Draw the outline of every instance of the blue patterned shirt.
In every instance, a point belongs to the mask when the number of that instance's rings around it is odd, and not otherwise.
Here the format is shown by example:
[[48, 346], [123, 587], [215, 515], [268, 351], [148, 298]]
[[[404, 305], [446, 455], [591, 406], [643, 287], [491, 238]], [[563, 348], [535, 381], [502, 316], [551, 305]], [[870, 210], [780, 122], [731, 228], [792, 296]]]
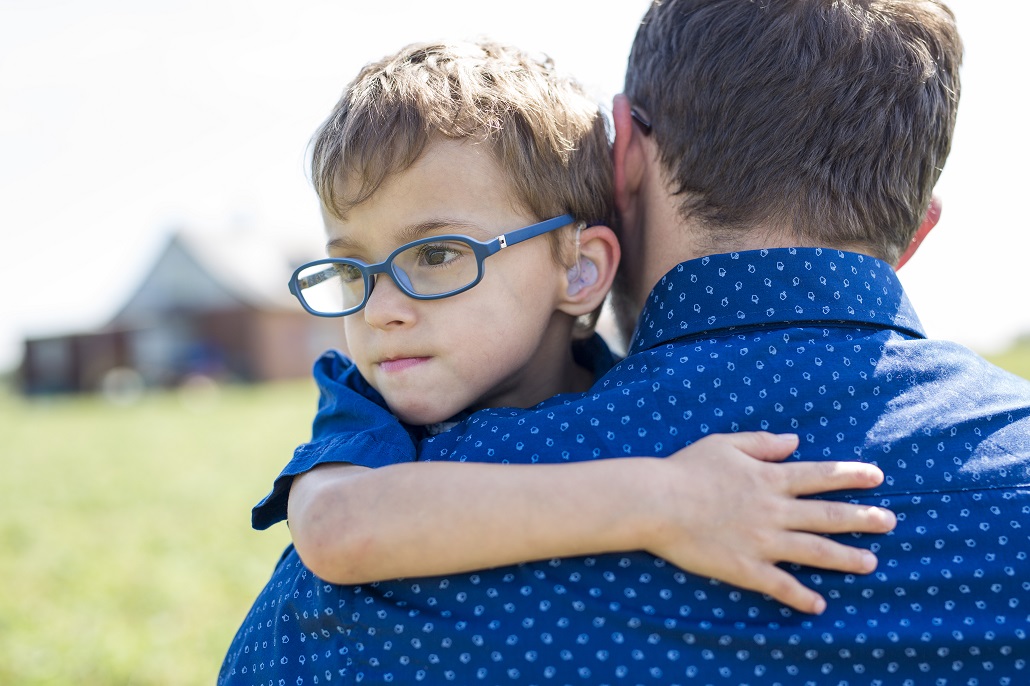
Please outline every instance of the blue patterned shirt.
[[[836, 537], [877, 552], [881, 563], [874, 575], [858, 576], [789, 565], [789, 570], [828, 599], [828, 609], [820, 617], [795, 612], [767, 597], [689, 574], [646, 553], [614, 554], [536, 562], [466, 574], [345, 586], [328, 585], [307, 571], [291, 548], [287, 550], [231, 645], [218, 683], [287, 685], [372, 683], [543, 684], [714, 684], [979, 685], [1030, 684], [1030, 384], [996, 368], [961, 346], [927, 339], [891, 267], [871, 257], [822, 249], [778, 249], [720, 255], [680, 264], [658, 283], [647, 302], [628, 356], [583, 395], [559, 396], [529, 410], [496, 409], [477, 412], [453, 429], [418, 444], [418, 459], [496, 462], [557, 462], [629, 455], [667, 455], [706, 434], [760, 429], [801, 434], [796, 460], [861, 460], [880, 465], [887, 478], [878, 490], [841, 493], [832, 497], [891, 508], [898, 514], [898, 528], [888, 535]], [[298, 450], [309, 464], [340, 459], [332, 427], [360, 434], [346, 417], [350, 391], [344, 374], [338, 387], [326, 386], [312, 442]]]

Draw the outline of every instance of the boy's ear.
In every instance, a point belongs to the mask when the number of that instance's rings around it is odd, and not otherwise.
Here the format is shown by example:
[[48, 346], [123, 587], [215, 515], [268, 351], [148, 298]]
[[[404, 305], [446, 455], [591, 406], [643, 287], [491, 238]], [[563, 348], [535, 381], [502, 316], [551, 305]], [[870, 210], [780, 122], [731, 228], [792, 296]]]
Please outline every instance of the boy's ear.
[[558, 310], [575, 317], [589, 314], [602, 304], [611, 288], [621, 256], [620, 246], [613, 230], [607, 226], [597, 225], [582, 229], [579, 238], [579, 254], [577, 262], [569, 267], [565, 275], [565, 290], [560, 299]]
[[942, 207], [942, 203], [939, 197], [934, 194], [926, 214], [912, 241], [899, 260], [895, 268], [896, 270], [901, 268], [914, 254], [928, 234], [936, 225], [940, 218]]

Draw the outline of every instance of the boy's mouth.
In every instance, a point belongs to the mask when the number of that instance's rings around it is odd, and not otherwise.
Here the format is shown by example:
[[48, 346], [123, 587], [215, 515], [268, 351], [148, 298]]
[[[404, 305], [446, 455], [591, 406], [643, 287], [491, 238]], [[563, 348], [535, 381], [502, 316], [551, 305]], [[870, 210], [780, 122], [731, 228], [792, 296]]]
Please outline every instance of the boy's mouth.
[[383, 360], [377, 363], [382, 371], [389, 373], [402, 371], [419, 365], [431, 359], [430, 357], [399, 357], [397, 358]]

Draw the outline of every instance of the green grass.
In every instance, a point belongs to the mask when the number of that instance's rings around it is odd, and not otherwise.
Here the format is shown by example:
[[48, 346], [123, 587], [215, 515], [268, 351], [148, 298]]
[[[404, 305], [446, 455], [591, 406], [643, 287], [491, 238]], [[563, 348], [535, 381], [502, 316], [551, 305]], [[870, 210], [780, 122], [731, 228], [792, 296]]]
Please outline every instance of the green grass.
[[986, 356], [993, 363], [1017, 375], [1030, 379], [1030, 337], [1022, 337], [1008, 349], [999, 353]]
[[310, 382], [252, 388], [222, 388], [214, 396], [173, 393], [149, 396], [132, 407], [115, 407], [98, 398], [71, 398], [29, 402], [0, 393], [0, 580], [0, 684], [132, 684], [211, 684], [234, 633], [289, 538], [284, 524], [259, 534], [249, 528], [249, 508], [265, 494], [297, 443], [307, 439], [316, 393]]
[[[229, 641], [289, 538], [284, 524], [259, 534], [249, 528], [249, 508], [264, 495], [296, 444], [306, 439], [315, 404], [315, 390], [309, 381], [252, 388], [226, 388], [213, 396], [172, 393], [146, 396], [139, 404], [118, 408], [98, 398], [67, 398], [29, 402], [0, 392], [0, 580], [0, 684], [175, 685], [212, 684]], [[992, 357], [992, 361], [1030, 378], [1030, 343]]]

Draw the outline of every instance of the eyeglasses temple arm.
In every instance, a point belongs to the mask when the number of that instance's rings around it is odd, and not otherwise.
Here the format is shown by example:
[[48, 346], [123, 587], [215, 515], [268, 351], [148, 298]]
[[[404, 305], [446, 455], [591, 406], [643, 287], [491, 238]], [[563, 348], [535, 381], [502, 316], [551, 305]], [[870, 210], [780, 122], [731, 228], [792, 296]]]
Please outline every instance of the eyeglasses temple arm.
[[492, 248], [491, 252], [502, 249], [567, 225], [574, 221], [574, 217], [568, 213], [511, 232], [507, 234], [503, 234], [491, 242], [491, 246], [496, 245], [496, 248]]

